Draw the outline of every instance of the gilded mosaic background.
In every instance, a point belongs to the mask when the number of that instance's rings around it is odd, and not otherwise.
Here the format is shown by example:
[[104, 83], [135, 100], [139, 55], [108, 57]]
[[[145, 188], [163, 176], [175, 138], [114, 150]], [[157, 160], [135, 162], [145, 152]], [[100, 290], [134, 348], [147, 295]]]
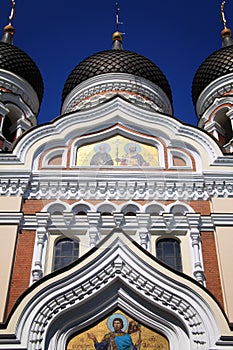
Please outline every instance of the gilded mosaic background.
[[101, 142], [95, 143], [80, 147], [77, 152], [76, 165], [81, 166], [148, 166], [159, 166], [158, 151], [155, 147], [141, 143], [135, 142], [131, 140], [120, 135], [117, 135], [112, 137]]
[[[108, 333], [113, 330], [109, 326], [114, 318], [122, 315], [124, 319], [125, 328], [123, 330], [127, 332], [129, 322], [133, 320], [135, 325], [137, 322], [120, 311], [118, 311], [87, 331], [73, 337], [69, 342], [66, 350], [95, 350], [93, 341], [88, 338], [88, 333], [92, 332], [97, 337], [98, 343], [103, 339], [104, 335]], [[137, 349], [140, 350], [169, 350], [169, 344], [166, 338], [159, 334], [147, 328], [142, 325], [139, 325], [140, 330], [130, 334], [134, 345], [140, 337], [141, 338], [141, 342]]]

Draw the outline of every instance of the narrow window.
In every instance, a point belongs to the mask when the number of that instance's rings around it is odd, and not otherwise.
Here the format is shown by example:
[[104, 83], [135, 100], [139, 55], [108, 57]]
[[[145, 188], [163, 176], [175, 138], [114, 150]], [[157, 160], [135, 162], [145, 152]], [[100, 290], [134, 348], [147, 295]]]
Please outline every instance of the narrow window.
[[63, 238], [65, 239], [58, 240], [55, 245], [53, 271], [55, 271], [66, 266], [71, 263], [78, 258], [79, 252], [79, 243], [76, 241], [67, 238]]
[[180, 243], [178, 240], [170, 238], [160, 239], [156, 244], [156, 254], [158, 259], [159, 259], [169, 266], [181, 272], [182, 270], [182, 263], [181, 258]]

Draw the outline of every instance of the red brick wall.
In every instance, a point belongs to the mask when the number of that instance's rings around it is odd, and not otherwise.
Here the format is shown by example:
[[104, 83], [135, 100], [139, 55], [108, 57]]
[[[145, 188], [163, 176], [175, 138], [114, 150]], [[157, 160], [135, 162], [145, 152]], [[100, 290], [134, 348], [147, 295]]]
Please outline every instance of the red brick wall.
[[27, 199], [23, 204], [22, 210], [24, 214], [34, 214], [38, 212], [41, 212], [44, 207], [49, 203], [51, 202], [55, 202], [55, 200], [43, 200], [31, 199]]
[[9, 295], [7, 313], [8, 315], [19, 296], [29, 287], [32, 260], [36, 231], [31, 231], [23, 230], [19, 235], [17, 244], [16, 253], [13, 271]]
[[222, 306], [223, 308], [223, 298], [220, 278], [219, 267], [217, 258], [216, 245], [215, 241], [214, 234], [213, 232], [202, 232], [201, 235], [202, 249], [204, 264], [204, 269], [206, 280], [206, 286], [209, 291], [215, 296]]

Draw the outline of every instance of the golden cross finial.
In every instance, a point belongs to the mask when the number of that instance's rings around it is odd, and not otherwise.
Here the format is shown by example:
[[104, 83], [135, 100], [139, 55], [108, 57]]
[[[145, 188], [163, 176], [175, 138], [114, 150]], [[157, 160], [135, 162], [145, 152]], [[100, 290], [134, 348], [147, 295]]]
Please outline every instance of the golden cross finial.
[[16, 16], [16, 8], [15, 6], [16, 4], [14, 0], [11, 0], [11, 6], [12, 4], [11, 12], [9, 18], [9, 25], [12, 25], [13, 20]]
[[116, 30], [118, 33], [119, 29], [119, 11], [120, 9], [118, 5], [118, 2], [116, 2]]
[[221, 5], [221, 14], [222, 20], [224, 27], [224, 29], [228, 28], [226, 26], [226, 20], [224, 10], [225, 5], [226, 1], [223, 1]]

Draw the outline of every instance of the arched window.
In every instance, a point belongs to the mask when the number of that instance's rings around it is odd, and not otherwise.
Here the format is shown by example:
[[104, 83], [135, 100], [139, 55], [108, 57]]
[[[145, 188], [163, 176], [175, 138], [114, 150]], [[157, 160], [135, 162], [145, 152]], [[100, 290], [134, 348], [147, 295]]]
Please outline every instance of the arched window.
[[163, 239], [160, 239], [156, 244], [156, 255], [158, 259], [159, 259], [169, 266], [179, 271], [182, 271], [182, 263], [181, 258], [180, 243], [178, 240], [171, 238], [167, 238]]
[[55, 271], [66, 266], [71, 263], [78, 258], [79, 252], [79, 242], [72, 240], [68, 238], [65, 238], [58, 240], [55, 245], [54, 258], [53, 267], [53, 271]]

